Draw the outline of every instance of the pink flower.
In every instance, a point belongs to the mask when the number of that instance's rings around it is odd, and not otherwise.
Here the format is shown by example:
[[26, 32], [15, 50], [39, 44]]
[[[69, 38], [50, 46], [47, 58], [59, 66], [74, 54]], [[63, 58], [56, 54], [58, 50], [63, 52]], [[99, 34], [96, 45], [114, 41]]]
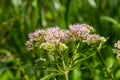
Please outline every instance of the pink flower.
[[75, 24], [77, 25], [71, 25], [70, 24], [69, 29], [72, 34], [74, 38], [74, 39], [78, 39], [82, 40], [86, 39], [90, 32], [90, 31], [95, 30], [93, 28], [85, 24], [80, 24], [82, 25], [79, 24]]
[[64, 38], [64, 34], [65, 35], [63, 30], [62, 30], [58, 27], [51, 27], [53, 28], [48, 28], [46, 31], [46, 35], [44, 37], [46, 42], [57, 42], [55, 43], [62, 42], [60, 41]]
[[43, 30], [39, 29], [34, 32], [29, 34], [28, 35], [29, 39], [30, 40], [26, 41], [25, 46], [26, 44], [27, 48], [28, 51], [34, 48], [35, 47], [39, 46], [39, 44], [41, 44], [44, 40], [43, 36], [47, 33]]
[[25, 46], [26, 45], [28, 50], [30, 50], [34, 48], [34, 47], [38, 47], [42, 44], [40, 43], [50, 43], [59, 45], [60, 43], [65, 44], [68, 42], [78, 40], [80, 40], [84, 42], [86, 42], [90, 45], [91, 44], [101, 43], [99, 42], [105, 41], [105, 38], [100, 36], [96, 34], [92, 34], [90, 33], [95, 31], [94, 30], [91, 26], [84, 24], [78, 24], [74, 25], [71, 25], [69, 26], [69, 30], [61, 30], [58, 26], [49, 28], [45, 30], [40, 29], [36, 30], [34, 31], [36, 32], [31, 33], [28, 35], [29, 39], [30, 40], [26, 41], [26, 42]]
[[100, 42], [105, 42], [105, 38], [100, 36], [101, 35], [95, 34], [91, 34], [88, 36], [87, 37], [86, 41], [89, 45], [93, 44], [102, 43]]

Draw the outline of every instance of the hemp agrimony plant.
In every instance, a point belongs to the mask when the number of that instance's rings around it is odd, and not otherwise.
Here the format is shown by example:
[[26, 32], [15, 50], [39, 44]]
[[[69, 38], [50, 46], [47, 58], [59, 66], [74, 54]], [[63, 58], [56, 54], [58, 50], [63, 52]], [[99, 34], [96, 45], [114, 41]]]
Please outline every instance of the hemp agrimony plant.
[[[101, 62], [104, 67], [108, 77], [111, 79], [115, 79], [114, 78], [108, 68], [107, 68], [103, 58], [100, 52], [101, 52], [101, 48], [103, 48], [103, 46], [106, 41], [106, 39], [98, 34], [96, 34], [94, 28], [86, 24], [78, 24], [74, 25], [70, 25], [68, 29], [69, 30], [63, 30], [58, 27], [59, 26], [55, 27], [47, 28], [46, 30], [40, 29], [39, 29], [34, 32], [29, 34], [29, 39], [26, 43], [27, 49], [29, 51], [36, 50], [36, 49], [40, 50], [40, 54], [43, 56], [36, 60], [37, 64], [42, 64], [38, 67], [44, 68], [44, 71], [46, 71], [48, 75], [41, 78], [41, 80], [46, 80], [51, 78], [59, 80], [59, 76], [60, 76], [64, 79], [61, 80], [68, 80], [70, 79], [69, 72], [74, 70], [78, 68], [81, 64], [81, 62], [86, 60], [94, 56], [98, 56]], [[119, 53], [120, 53], [119, 51], [115, 49], [114, 51], [117, 55], [118, 58], [120, 56]], [[115, 46], [116, 47], [120, 48], [120, 46], [116, 46], [118, 45], [116, 43]]]

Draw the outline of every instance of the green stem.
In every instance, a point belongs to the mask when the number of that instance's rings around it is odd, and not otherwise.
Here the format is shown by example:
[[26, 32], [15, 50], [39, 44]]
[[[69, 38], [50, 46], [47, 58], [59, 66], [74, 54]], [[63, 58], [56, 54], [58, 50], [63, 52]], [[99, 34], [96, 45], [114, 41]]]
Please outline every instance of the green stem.
[[110, 80], [114, 80], [114, 78], [109, 69], [109, 67], [108, 69], [103, 58], [100, 52], [101, 46], [100, 44], [100, 47], [98, 49], [97, 55], [99, 58], [102, 64], [105, 68], [107, 75], [112, 79]]
[[[80, 65], [79, 63], [90, 58], [90, 57], [94, 56], [96, 53], [92, 54], [90, 56], [83, 58], [79, 60], [75, 64], [74, 63], [72, 68], [69, 69], [72, 70], [76, 69]], [[74, 65], [78, 65], [74, 67]], [[79, 64], [79, 65], [76, 64]]]
[[68, 74], [69, 70], [66, 70], [66, 66], [64, 60], [64, 58], [62, 62], [64, 71], [65, 77], [66, 80], [70, 80], [68, 78]]
[[65, 71], [66, 66], [63, 58], [62, 60], [63, 68]]
[[65, 79], [68, 80], [69, 80], [68, 75], [69, 70], [65, 70], [67, 69], [66, 63], [65, 65], [64, 57], [62, 57], [62, 62], [63, 68], [63, 72], [65, 76]]
[[59, 71], [62, 72], [63, 72], [58, 63], [57, 64], [57, 60], [55, 55], [53, 55], [54, 59], [56, 63], [56, 65]]
[[74, 55], [76, 54], [79, 47], [81, 43], [82, 42], [78, 43], [76, 48], [74, 52], [73, 51], [73, 55], [70, 61], [69, 66], [70, 67], [71, 67], [74, 60]]
[[65, 73], [65, 79], [68, 80], [69, 80], [68, 76], [68, 72], [70, 71], [65, 71], [64, 75]]

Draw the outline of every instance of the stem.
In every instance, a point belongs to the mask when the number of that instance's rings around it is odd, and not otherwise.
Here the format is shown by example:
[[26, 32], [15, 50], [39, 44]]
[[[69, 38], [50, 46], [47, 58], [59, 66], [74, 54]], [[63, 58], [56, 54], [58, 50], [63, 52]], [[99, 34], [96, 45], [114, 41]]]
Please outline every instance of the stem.
[[62, 62], [64, 70], [65, 70], [66, 66], [63, 58], [62, 61]]
[[64, 61], [64, 57], [62, 56], [61, 55], [62, 59], [61, 57], [62, 61], [62, 64], [63, 68], [62, 70], [58, 64], [57, 65], [57, 60], [55, 55], [53, 55], [56, 62], [56, 65], [59, 71], [63, 73], [65, 75], [65, 79], [68, 80], [69, 80], [68, 75], [69, 70], [66, 70], [66, 66]]
[[66, 71], [65, 74], [65, 79], [68, 80], [69, 80], [68, 76], [68, 72], [70, 71]]
[[73, 54], [74, 55], [77, 51], [79, 47], [81, 42], [79, 43], [78, 43], [76, 48]]
[[70, 67], [71, 67], [74, 60], [72, 59], [74, 59], [74, 55], [75, 55], [79, 47], [81, 42], [79, 43], [78, 43], [76, 48], [74, 52], [73, 51], [73, 55], [70, 61], [69, 66]]
[[62, 72], [63, 72], [59, 65], [58, 63], [57, 65], [57, 60], [55, 55], [53, 55], [54, 59], [56, 63], [56, 65], [59, 71]]
[[63, 70], [62, 71], [65, 76], [65, 79], [68, 80], [69, 80], [68, 75], [69, 70], [66, 70], [67, 66], [65, 64], [64, 58], [65, 57], [61, 56], [62, 58], [61, 57], [62, 61]]
[[[85, 58], [81, 59], [79, 61], [78, 60], [76, 64], [78, 64], [83, 61], [88, 59], [96, 54], [95, 52], [94, 54], [92, 54], [89, 56]], [[74, 67], [74, 64], [73, 67], [69, 70], [73, 70], [75, 69], [80, 65], [78, 65]]]
[[62, 58], [62, 62], [63, 68], [63, 72], [65, 76], [65, 79], [68, 80], [69, 80], [68, 75], [69, 70], [66, 70], [66, 66], [67, 67], [65, 64], [63, 56]]
[[102, 64], [105, 68], [107, 75], [112, 79], [110, 80], [114, 80], [114, 78], [109, 69], [109, 67], [108, 69], [103, 58], [100, 52], [101, 46], [100, 44], [100, 47], [98, 49], [97, 55], [99, 58]]

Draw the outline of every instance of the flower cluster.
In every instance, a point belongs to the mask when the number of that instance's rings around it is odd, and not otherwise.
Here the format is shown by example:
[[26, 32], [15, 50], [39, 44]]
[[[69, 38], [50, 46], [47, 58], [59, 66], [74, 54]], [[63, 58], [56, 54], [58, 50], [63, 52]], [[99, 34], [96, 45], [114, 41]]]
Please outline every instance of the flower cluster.
[[57, 49], [59, 51], [63, 51], [68, 48], [66, 45], [66, 43], [71, 41], [82, 40], [80, 41], [85, 42], [89, 45], [90, 45], [103, 42], [105, 41], [105, 38], [100, 36], [100, 35], [94, 34], [92, 33], [96, 31], [93, 29], [94, 28], [90, 26], [85, 24], [77, 24], [75, 25], [70, 25], [68, 30], [61, 30], [58, 26], [56, 27], [52, 27], [45, 30], [40, 29], [35, 31], [35, 32], [29, 34], [28, 37], [29, 35], [29, 39], [26, 43], [27, 49], [30, 50], [34, 48], [35, 47], [43, 48], [44, 49], [49, 51], [52, 50], [50, 51], [55, 51]]
[[58, 27], [53, 27], [51, 28], [46, 29], [48, 30], [44, 30], [40, 29], [35, 31], [36, 32], [31, 33], [28, 35], [29, 39], [30, 40], [26, 41], [27, 50], [29, 51], [33, 49], [35, 48], [33, 47], [37, 47], [42, 48], [49, 51], [54, 51], [57, 47], [59, 50], [59, 51], [67, 49], [67, 46], [64, 44], [62, 43], [65, 43], [69, 41], [70, 41], [70, 36], [71, 38], [69, 31], [64, 31], [62, 30]]
[[58, 27], [54, 27], [52, 28], [48, 28], [46, 31], [47, 34], [46, 34], [44, 38], [45, 38], [46, 42], [54, 42], [52, 43], [56, 42], [55, 43], [61, 42], [62, 38], [63, 40], [65, 35], [63, 31], [64, 30], [62, 30]]
[[117, 54], [117, 56], [116, 56], [119, 60], [120, 58], [120, 40], [119, 40], [114, 44], [113, 53]]
[[73, 35], [74, 40], [75, 39], [84, 40], [88, 37], [86, 36], [89, 36], [89, 33], [93, 32], [94, 30], [91, 26], [84, 24], [80, 24], [82, 25], [78, 24], [76, 25], [70, 25], [69, 28], [70, 31]]
[[28, 34], [29, 39], [30, 40], [26, 41], [25, 46], [26, 44], [27, 48], [28, 51], [34, 48], [34, 47], [38, 47], [44, 40], [43, 38], [46, 33], [44, 30], [40, 29], [36, 30], [35, 32]]
[[87, 41], [88, 45], [99, 43], [105, 42], [106, 41], [104, 37], [99, 36], [101, 35], [96, 34], [92, 34], [88, 36], [87, 35], [86, 43]]
[[89, 45], [99, 43], [105, 42], [106, 41], [104, 37], [101, 37], [101, 36], [97, 34], [92, 34], [96, 31], [93, 29], [94, 28], [90, 26], [85, 24], [80, 24], [82, 25], [78, 24], [76, 25], [70, 25], [69, 30], [71, 32], [73, 39], [78, 40], [82, 40], [82, 41], [87, 43]]

